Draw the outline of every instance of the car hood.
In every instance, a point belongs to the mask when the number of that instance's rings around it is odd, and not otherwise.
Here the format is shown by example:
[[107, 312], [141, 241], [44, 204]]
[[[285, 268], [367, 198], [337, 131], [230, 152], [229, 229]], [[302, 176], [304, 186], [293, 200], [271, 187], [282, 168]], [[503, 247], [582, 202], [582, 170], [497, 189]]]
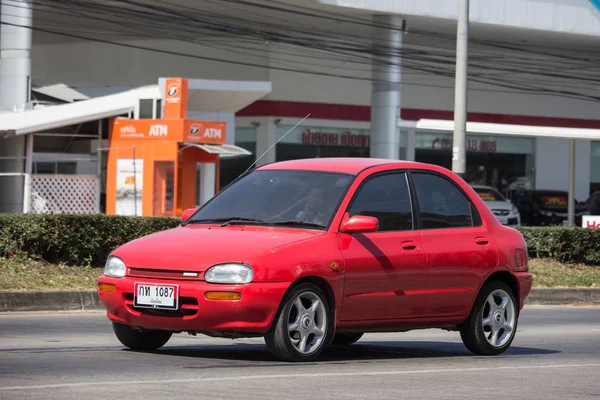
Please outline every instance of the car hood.
[[485, 202], [491, 210], [506, 210], [510, 211], [513, 207], [512, 203], [511, 203], [504, 201], [487, 201]]
[[291, 228], [279, 228], [260, 226], [228, 226], [188, 225], [156, 233], [128, 242], [114, 251], [112, 255], [120, 257], [129, 268], [141, 268], [203, 271], [214, 264], [226, 262], [243, 262], [254, 256], [285, 245], [323, 235], [323, 231], [310, 230]]

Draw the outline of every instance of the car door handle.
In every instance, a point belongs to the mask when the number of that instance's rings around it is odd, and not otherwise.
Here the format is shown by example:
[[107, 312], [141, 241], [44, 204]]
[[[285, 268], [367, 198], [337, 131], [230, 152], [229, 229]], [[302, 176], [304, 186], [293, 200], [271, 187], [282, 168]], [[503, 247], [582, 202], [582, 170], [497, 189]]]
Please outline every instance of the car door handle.
[[489, 241], [487, 238], [483, 237], [476, 237], [475, 240], [476, 244], [481, 245], [486, 245], [490, 242]]
[[401, 243], [402, 248], [406, 250], [413, 250], [417, 247], [415, 242], [411, 241], [405, 241]]

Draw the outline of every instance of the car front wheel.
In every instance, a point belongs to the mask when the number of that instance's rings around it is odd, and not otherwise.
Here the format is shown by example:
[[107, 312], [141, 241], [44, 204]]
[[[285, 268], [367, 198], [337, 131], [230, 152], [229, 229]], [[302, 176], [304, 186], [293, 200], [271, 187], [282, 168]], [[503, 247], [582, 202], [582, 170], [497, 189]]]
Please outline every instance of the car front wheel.
[[460, 332], [463, 343], [471, 352], [481, 355], [499, 355], [509, 348], [516, 334], [518, 318], [518, 310], [515, 297], [509, 286], [499, 281], [491, 281], [485, 284], [477, 297], [469, 318], [460, 327]]
[[172, 335], [172, 332], [159, 330], [135, 330], [130, 326], [115, 322], [113, 322], [113, 329], [119, 341], [126, 347], [136, 350], [142, 350], [146, 351], [155, 350], [165, 345]]
[[310, 361], [317, 358], [329, 340], [333, 326], [333, 317], [326, 296], [320, 288], [310, 283], [303, 283], [292, 289], [285, 298], [271, 329], [264, 338], [268, 349], [275, 357], [287, 361]]

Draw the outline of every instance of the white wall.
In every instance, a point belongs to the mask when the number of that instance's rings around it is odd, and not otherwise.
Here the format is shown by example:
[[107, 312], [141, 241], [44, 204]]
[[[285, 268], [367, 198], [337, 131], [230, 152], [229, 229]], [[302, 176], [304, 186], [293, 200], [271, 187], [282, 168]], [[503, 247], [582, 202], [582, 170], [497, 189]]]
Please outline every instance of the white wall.
[[[317, 73], [349, 76], [357, 79], [348, 79], [326, 76], [311, 75], [270, 69], [269, 78], [274, 88], [268, 98], [273, 100], [360, 105], [370, 106], [371, 96], [371, 71], [369, 65], [338, 61], [308, 58], [308, 53], [301, 51], [294, 56], [290, 48], [270, 45], [270, 64], [309, 69]], [[600, 112], [600, 103], [551, 95], [533, 94], [506, 88], [469, 82], [468, 107], [469, 112], [549, 117], [597, 119]], [[402, 72], [401, 97], [402, 108], [451, 111], [454, 107], [454, 78], [424, 74], [404, 67]], [[532, 76], [522, 75], [518, 79], [525, 81]], [[552, 89], [551, 85], [543, 84], [544, 89]], [[540, 59], [540, 63], [550, 61]]]
[[[369, 105], [371, 96], [370, 65], [314, 58], [305, 51], [274, 45], [265, 45], [263, 51], [253, 51], [252, 55], [213, 49], [205, 46], [160, 40], [134, 42], [145, 46], [213, 58], [230, 60], [274, 67], [305, 69], [319, 73], [348, 76], [359, 79], [349, 79], [238, 65], [221, 62], [195, 59], [98, 43], [69, 42], [65, 43], [34, 44], [32, 52], [33, 81], [36, 85], [62, 83], [77, 87], [83, 93], [98, 90], [103, 87], [133, 87], [157, 83], [159, 77], [180, 76], [191, 78], [249, 80], [267, 80], [272, 82], [273, 88], [269, 98], [274, 100], [361, 105]], [[600, 103], [560, 97], [554, 95], [537, 95], [520, 93], [513, 90], [474, 83], [469, 83], [468, 108], [470, 112], [595, 119], [600, 112]], [[403, 72], [401, 104], [403, 108], [452, 110], [454, 98], [454, 78], [426, 75], [405, 68]]]
[[[536, 139], [536, 180], [535, 187], [538, 189], [568, 190], [569, 168], [569, 141], [565, 139], [541, 138]], [[576, 199], [579, 201], [585, 201], [589, 196], [590, 172], [591, 172], [590, 141], [585, 141], [581, 140], [576, 142], [576, 178], [575, 187]]]
[[[101, 43], [87, 42], [66, 42], [64, 43], [34, 44], [32, 50], [32, 82], [37, 85], [60, 83], [79, 87], [84, 93], [86, 88], [96, 89], [103, 86], [132, 87], [158, 83], [158, 77], [179, 77], [217, 79], [264, 80], [268, 77], [268, 69], [258, 68], [180, 56]], [[219, 50], [204, 46], [167, 40], [146, 40], [126, 43], [213, 59], [224, 59], [261, 65], [267, 65], [268, 61], [264, 52], [255, 51], [250, 55], [245, 55], [238, 52]]]

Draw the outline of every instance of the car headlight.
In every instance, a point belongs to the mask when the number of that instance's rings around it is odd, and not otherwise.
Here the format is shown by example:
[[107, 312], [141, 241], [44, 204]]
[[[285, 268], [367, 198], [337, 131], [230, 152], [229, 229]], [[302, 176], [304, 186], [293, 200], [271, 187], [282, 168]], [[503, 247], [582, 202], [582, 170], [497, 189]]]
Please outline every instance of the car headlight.
[[110, 256], [106, 261], [104, 270], [104, 274], [111, 277], [124, 277], [126, 273], [126, 266], [124, 262], [119, 258], [114, 256]]
[[513, 205], [511, 211], [512, 214], [518, 214], [519, 212], [517, 207]]
[[246, 284], [252, 281], [254, 274], [253, 269], [248, 265], [240, 263], [226, 263], [213, 266], [206, 271], [204, 275], [204, 280], [209, 283], [236, 284]]

